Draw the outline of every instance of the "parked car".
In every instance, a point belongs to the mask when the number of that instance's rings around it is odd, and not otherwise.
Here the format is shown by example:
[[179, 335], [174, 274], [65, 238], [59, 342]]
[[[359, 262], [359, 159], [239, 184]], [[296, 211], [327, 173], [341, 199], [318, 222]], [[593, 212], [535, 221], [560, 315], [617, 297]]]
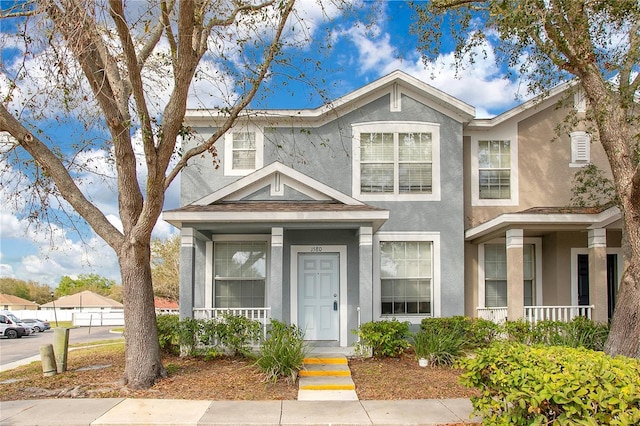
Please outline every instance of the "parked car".
[[30, 335], [35, 333], [35, 330], [29, 325], [24, 323], [11, 312], [5, 310], [0, 313], [11, 320], [11, 322], [24, 329], [24, 331], [23, 335], [26, 336]]
[[[25, 328], [21, 326], [9, 316], [2, 313], [0, 313], [0, 335], [4, 336], [10, 339], [19, 338], [26, 334]], [[15, 318], [15, 316], [11, 315], [12, 316]]]
[[21, 319], [21, 322], [32, 328], [36, 332], [43, 332], [50, 329], [50, 323], [47, 321], [40, 320], [36, 319]]

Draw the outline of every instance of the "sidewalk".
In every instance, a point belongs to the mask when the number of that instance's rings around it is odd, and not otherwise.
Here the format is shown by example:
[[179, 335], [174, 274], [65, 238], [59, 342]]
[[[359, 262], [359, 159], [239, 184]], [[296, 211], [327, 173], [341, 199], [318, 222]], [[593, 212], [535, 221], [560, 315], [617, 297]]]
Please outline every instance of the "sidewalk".
[[166, 425], [364, 425], [437, 425], [481, 422], [479, 418], [471, 419], [472, 406], [469, 399], [372, 401], [215, 401], [114, 398], [110, 399], [57, 399], [0, 401], [0, 425], [8, 425]]

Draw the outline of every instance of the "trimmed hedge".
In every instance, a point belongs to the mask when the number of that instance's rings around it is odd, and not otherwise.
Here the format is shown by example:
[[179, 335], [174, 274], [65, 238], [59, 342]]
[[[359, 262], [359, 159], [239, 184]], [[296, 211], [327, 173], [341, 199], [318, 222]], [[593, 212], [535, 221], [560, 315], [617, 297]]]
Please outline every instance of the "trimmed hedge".
[[483, 396], [471, 398], [477, 414], [483, 417], [484, 424], [499, 425], [565, 424], [596, 425], [640, 425], [640, 360], [621, 357], [611, 358], [603, 353], [580, 348], [529, 346], [512, 342], [501, 342], [477, 351], [476, 357], [459, 360], [459, 365], [465, 370], [461, 377], [461, 383], [481, 390]]

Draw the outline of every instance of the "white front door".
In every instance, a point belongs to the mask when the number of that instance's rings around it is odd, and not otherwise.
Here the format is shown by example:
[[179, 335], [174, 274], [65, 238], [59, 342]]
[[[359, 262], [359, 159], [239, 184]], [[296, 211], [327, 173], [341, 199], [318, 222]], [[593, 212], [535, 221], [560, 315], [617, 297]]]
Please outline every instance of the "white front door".
[[305, 340], [339, 341], [340, 298], [340, 253], [298, 253], [298, 324], [305, 332]]

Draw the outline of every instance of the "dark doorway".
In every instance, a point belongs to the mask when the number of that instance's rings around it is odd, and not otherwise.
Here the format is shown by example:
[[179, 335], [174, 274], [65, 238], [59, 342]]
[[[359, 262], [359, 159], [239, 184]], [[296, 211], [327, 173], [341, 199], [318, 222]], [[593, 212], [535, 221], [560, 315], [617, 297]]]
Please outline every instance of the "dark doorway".
[[578, 305], [589, 305], [589, 263], [587, 254], [578, 254], [577, 261], [578, 293]]

